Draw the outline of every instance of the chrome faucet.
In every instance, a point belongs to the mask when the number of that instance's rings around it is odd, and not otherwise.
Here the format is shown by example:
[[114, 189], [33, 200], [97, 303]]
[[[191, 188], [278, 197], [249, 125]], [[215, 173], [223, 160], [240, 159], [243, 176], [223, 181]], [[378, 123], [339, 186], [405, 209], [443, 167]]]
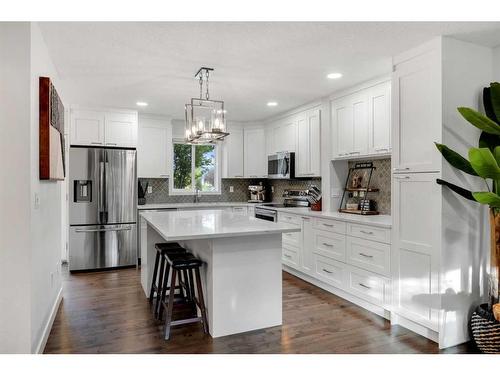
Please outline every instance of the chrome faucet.
[[200, 193], [200, 191], [197, 187], [195, 193], [195, 194], [193, 202], [195, 203], [199, 203]]

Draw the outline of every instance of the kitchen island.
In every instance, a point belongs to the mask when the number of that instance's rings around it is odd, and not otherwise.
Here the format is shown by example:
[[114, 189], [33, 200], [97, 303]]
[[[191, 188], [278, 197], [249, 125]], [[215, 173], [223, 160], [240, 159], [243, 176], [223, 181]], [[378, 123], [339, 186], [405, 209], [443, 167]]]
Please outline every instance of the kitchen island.
[[141, 282], [144, 292], [148, 297], [156, 252], [154, 243], [176, 241], [196, 256], [205, 262], [201, 273], [209, 324], [209, 330], [212, 338], [274, 326], [282, 324], [282, 243], [282, 234], [301, 231], [300, 227], [285, 223], [271, 222], [222, 210], [145, 212], [140, 215], [141, 222], [145, 221], [147, 225], [141, 225]]

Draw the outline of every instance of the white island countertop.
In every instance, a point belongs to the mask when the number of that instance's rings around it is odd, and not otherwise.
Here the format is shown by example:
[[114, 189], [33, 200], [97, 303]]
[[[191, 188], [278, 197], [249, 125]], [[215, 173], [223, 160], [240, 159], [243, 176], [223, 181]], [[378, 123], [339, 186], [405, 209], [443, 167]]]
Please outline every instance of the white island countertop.
[[301, 228], [297, 226], [285, 223], [271, 222], [255, 218], [250, 216], [237, 214], [222, 210], [196, 210], [192, 211], [171, 211], [143, 212], [139, 215], [146, 220], [150, 226], [154, 228], [167, 241], [175, 241], [247, 236], [279, 233], [300, 232]]
[[175, 209], [198, 208], [211, 208], [215, 209], [219, 208], [239, 206], [255, 206], [262, 203], [242, 202], [192, 202], [188, 203], [150, 203], [142, 205], [138, 205], [137, 208], [139, 210], [150, 210]]

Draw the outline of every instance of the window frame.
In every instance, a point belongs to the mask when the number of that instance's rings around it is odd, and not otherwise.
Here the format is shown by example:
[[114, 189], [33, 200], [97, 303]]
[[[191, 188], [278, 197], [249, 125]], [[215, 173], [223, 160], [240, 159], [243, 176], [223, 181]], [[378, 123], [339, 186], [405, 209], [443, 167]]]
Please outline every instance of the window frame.
[[[192, 148], [191, 171], [192, 190], [178, 189], [174, 189], [174, 172], [175, 164], [174, 166], [175, 154], [175, 144], [187, 144], [184, 139], [172, 139], [171, 155], [170, 172], [171, 177], [169, 180], [169, 195], [178, 195], [192, 196], [196, 195], [195, 184], [195, 150], [196, 144], [191, 145]], [[222, 186], [221, 177], [221, 146], [217, 143], [201, 143], [198, 145], [212, 145], [215, 149], [215, 175], [214, 179], [215, 183], [215, 191], [199, 191], [199, 195], [221, 195], [221, 184]]]

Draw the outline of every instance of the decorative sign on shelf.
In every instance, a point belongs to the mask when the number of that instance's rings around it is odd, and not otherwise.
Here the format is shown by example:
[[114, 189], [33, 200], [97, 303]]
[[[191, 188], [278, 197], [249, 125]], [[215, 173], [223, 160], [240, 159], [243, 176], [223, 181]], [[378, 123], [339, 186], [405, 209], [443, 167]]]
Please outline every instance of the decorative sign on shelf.
[[64, 107], [56, 90], [49, 77], [39, 77], [39, 176], [40, 180], [64, 180], [65, 176], [65, 162], [64, 152], [65, 148], [64, 131]]

